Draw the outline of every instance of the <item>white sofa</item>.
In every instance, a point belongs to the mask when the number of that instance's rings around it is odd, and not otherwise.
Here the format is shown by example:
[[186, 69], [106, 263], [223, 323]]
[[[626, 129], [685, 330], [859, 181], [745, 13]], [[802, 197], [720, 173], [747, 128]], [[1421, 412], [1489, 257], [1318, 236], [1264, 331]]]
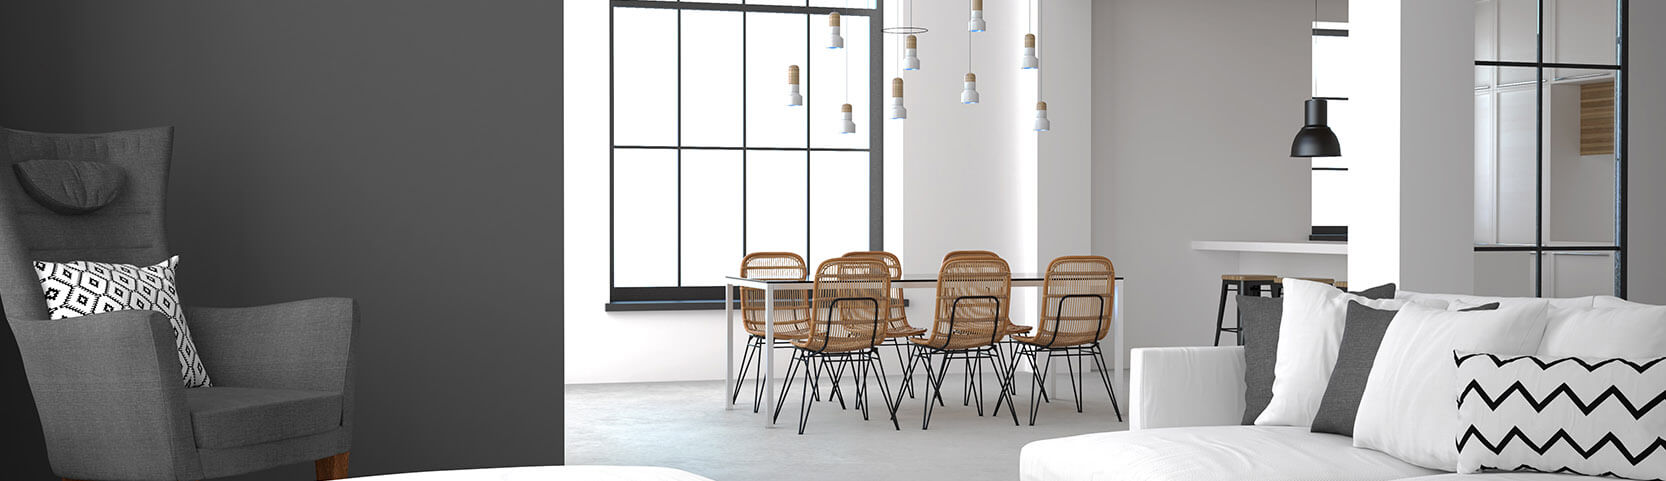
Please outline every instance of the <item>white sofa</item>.
[[[1091, 434], [1031, 442], [1021, 450], [1020, 467], [1022, 481], [1260, 481], [1370, 481], [1393, 480], [1565, 481], [1581, 479], [1613, 479], [1538, 473], [1493, 473], [1461, 475], [1414, 466], [1377, 451], [1353, 447], [1351, 437], [1310, 432], [1308, 427], [1240, 426], [1244, 408], [1244, 356], [1242, 347], [1217, 347], [1144, 348], [1132, 350], [1128, 431]], [[1627, 302], [1610, 297], [1552, 300], [1553, 305], [1594, 307], [1617, 306]], [[1413, 296], [1427, 296], [1476, 304], [1503, 299], [1466, 296], [1409, 293]]]

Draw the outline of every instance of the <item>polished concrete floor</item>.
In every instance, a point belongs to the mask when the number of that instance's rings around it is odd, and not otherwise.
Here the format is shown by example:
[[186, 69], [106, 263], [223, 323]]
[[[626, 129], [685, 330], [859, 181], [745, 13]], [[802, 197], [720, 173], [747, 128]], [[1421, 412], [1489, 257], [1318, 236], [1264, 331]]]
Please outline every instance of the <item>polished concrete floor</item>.
[[[901, 431], [893, 429], [875, 387], [871, 420], [864, 421], [856, 409], [841, 410], [836, 400], [814, 403], [805, 435], [796, 435], [798, 385], [794, 387], [777, 425], [765, 427], [766, 415], [751, 413], [750, 383], [735, 410], [724, 410], [722, 381], [628, 384], [570, 385], [565, 388], [566, 464], [648, 465], [675, 467], [720, 481], [893, 479], [946, 480], [1017, 480], [1020, 448], [1030, 441], [1081, 434], [1126, 429], [1126, 423], [1118, 422], [1101, 382], [1086, 385], [1084, 413], [1077, 413], [1064, 377], [1058, 378], [1061, 397], [1040, 405], [1036, 426], [1028, 426], [1029, 383], [1021, 380], [1017, 427], [1003, 406], [999, 416], [990, 416], [997, 390], [992, 375], [986, 383], [985, 416], [980, 417], [974, 407], [962, 405], [961, 376], [953, 375], [942, 387], [946, 405], [935, 408], [929, 430], [921, 430], [924, 398], [903, 399], [898, 414]], [[1127, 387], [1117, 386], [1118, 400], [1126, 411]]]

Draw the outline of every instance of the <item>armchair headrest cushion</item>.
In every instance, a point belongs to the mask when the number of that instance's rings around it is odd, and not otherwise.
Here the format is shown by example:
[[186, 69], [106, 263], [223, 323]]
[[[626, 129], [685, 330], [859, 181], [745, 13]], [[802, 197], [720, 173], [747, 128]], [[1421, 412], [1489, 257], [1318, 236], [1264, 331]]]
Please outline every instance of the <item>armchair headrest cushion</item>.
[[91, 213], [107, 205], [119, 195], [123, 188], [125, 177], [121, 169], [113, 164], [91, 161], [47, 159], [37, 159], [18, 163], [13, 166], [19, 182], [29, 196], [53, 212], [66, 215], [77, 215]]

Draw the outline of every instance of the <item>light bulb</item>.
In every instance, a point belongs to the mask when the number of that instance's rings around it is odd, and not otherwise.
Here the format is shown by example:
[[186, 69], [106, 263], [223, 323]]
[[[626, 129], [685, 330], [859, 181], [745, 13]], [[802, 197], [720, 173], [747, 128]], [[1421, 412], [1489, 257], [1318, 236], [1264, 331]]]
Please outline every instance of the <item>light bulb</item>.
[[892, 80], [892, 104], [890, 110], [890, 119], [907, 119], [907, 110], [904, 105], [903, 83], [903, 79], [899, 77]]
[[837, 49], [844, 48], [844, 39], [842, 36], [842, 31], [840, 14], [836, 12], [829, 13], [830, 39], [829, 49]]
[[968, 24], [968, 31], [973, 32], [983, 32], [987, 30], [987, 25], [984, 19], [983, 4], [982, 0], [971, 0], [972, 7]]
[[976, 76], [972, 73], [966, 73], [964, 81], [964, 89], [961, 95], [961, 102], [964, 104], [977, 104], [979, 101], [979, 94], [976, 89]]
[[803, 98], [800, 92], [799, 69], [798, 65], [790, 65], [788, 69], [789, 97], [787, 106], [803, 106]]
[[1034, 130], [1038, 132], [1045, 132], [1050, 131], [1050, 123], [1047, 117], [1047, 109], [1045, 101], [1038, 101], [1036, 107], [1036, 119], [1034, 125]]
[[842, 104], [841, 110], [843, 119], [841, 134], [854, 134], [856, 130], [856, 126], [853, 120], [852, 104]]
[[920, 61], [917, 52], [917, 37], [914, 35], [908, 35], [906, 38], [906, 46], [904, 54], [904, 70], [920, 70]]
[[1035, 34], [1025, 34], [1023, 44], [1024, 46], [1020, 64], [1021, 69], [1035, 69], [1039, 67], [1039, 60], [1036, 56], [1035, 41]]

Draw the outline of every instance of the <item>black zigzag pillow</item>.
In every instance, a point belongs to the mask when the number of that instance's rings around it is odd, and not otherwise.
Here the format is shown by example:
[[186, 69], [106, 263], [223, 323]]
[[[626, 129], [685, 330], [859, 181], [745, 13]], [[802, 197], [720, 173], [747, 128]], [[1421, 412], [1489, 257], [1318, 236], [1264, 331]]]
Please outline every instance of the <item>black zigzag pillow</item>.
[[33, 264], [42, 285], [50, 318], [54, 320], [124, 310], [154, 310], [169, 317], [174, 337], [184, 385], [188, 387], [211, 387], [211, 381], [200, 359], [184, 317], [175, 282], [175, 270], [178, 260], [177, 255], [156, 265], [145, 267], [82, 261], [62, 263], [38, 261]]
[[1666, 479], [1666, 389], [1666, 358], [1637, 360], [1617, 359], [1548, 358], [1455, 352], [1458, 375], [1457, 397], [1460, 431], [1456, 436], [1460, 474], [1485, 470], [1522, 470], [1655, 480]]

